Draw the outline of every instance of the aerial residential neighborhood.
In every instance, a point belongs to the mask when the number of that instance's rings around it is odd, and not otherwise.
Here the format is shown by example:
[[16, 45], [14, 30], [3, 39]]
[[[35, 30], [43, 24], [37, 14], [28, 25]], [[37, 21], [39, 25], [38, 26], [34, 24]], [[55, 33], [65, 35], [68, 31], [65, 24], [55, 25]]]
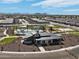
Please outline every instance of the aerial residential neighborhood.
[[79, 0], [47, 0], [0, 0], [0, 59], [79, 59]]
[[[79, 44], [78, 38], [79, 38], [78, 34], [77, 34], [79, 31], [78, 32], [79, 27], [73, 24], [73, 26], [70, 24], [66, 25], [68, 24], [63, 24], [63, 26], [60, 25], [62, 25], [61, 20], [58, 22], [54, 22], [47, 18], [46, 20], [46, 17], [52, 18], [50, 19], [54, 19], [53, 17], [57, 17], [57, 18], [61, 16], [53, 16], [51, 17], [50, 15], [45, 16], [45, 20], [43, 15], [43, 20], [42, 17], [40, 21], [40, 18], [36, 18], [37, 17], [39, 16], [35, 16], [35, 18], [34, 18], [31, 17], [26, 15], [24, 16], [20, 16], [16, 18], [14, 18], [8, 17], [7, 19], [5, 15], [5, 18], [2, 20], [1, 18], [0, 22], [0, 38], [1, 36], [0, 41], [0, 50], [3, 51], [12, 51], [17, 52], [15, 51], [20, 52], [35, 52], [35, 51], [39, 52], [43, 50], [44, 51], [50, 51], [59, 49], [64, 48], [71, 46], [74, 46]], [[64, 17], [66, 17], [65, 14]], [[63, 17], [59, 18], [60, 19]], [[71, 14], [70, 16], [72, 16]], [[69, 26], [71, 27], [68, 27]]]

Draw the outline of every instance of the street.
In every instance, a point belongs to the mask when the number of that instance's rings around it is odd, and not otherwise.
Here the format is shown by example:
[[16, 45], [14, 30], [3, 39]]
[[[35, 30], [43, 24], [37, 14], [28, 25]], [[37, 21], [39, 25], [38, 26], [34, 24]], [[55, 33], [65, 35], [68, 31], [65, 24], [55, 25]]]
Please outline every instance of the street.
[[43, 53], [39, 54], [0, 54], [0, 59], [75, 59], [75, 57], [71, 55], [70, 56], [67, 52], [63, 51], [61, 52], [50, 53], [42, 54]]

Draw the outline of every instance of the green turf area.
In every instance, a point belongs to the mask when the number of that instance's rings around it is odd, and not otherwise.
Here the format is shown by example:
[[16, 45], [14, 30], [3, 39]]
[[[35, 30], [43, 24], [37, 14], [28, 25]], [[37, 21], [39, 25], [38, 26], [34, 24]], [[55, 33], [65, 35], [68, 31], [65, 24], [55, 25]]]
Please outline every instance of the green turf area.
[[47, 27], [57, 28], [66, 28], [64, 26], [56, 25], [52, 26], [54, 25], [50, 26]]
[[16, 40], [16, 37], [10, 36], [11, 37], [7, 37], [0, 41], [0, 45], [4, 45], [9, 44]]
[[64, 26], [54, 25], [54, 28], [64, 28]]
[[70, 32], [68, 33], [74, 35], [79, 36], [79, 32], [77, 32], [73, 31], [75, 32]]

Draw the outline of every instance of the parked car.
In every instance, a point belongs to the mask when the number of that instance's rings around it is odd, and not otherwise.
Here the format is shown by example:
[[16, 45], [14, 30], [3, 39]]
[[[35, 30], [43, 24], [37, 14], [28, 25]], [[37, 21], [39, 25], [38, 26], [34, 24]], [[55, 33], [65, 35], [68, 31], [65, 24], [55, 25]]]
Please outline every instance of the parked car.
[[27, 38], [25, 38], [23, 44], [29, 45], [33, 44], [33, 38], [31, 37]]

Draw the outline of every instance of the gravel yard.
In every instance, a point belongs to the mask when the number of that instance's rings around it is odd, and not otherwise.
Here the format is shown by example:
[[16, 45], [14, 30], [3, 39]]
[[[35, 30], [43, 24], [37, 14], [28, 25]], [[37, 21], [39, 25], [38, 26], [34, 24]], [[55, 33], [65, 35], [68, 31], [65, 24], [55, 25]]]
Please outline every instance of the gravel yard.
[[64, 44], [54, 45], [42, 46], [44, 47], [46, 51], [54, 50], [66, 47], [78, 45], [79, 43], [79, 37], [77, 36], [72, 35], [68, 34], [67, 34], [63, 35], [64, 42], [63, 40], [62, 43]]
[[18, 39], [10, 44], [1, 46], [0, 45], [0, 50], [4, 49], [2, 50], [5, 51], [17, 51], [22, 52], [20, 51], [25, 52], [30, 52], [35, 51], [39, 51], [39, 50], [36, 46], [32, 45], [25, 45], [21, 44], [21, 38], [16, 38]]

